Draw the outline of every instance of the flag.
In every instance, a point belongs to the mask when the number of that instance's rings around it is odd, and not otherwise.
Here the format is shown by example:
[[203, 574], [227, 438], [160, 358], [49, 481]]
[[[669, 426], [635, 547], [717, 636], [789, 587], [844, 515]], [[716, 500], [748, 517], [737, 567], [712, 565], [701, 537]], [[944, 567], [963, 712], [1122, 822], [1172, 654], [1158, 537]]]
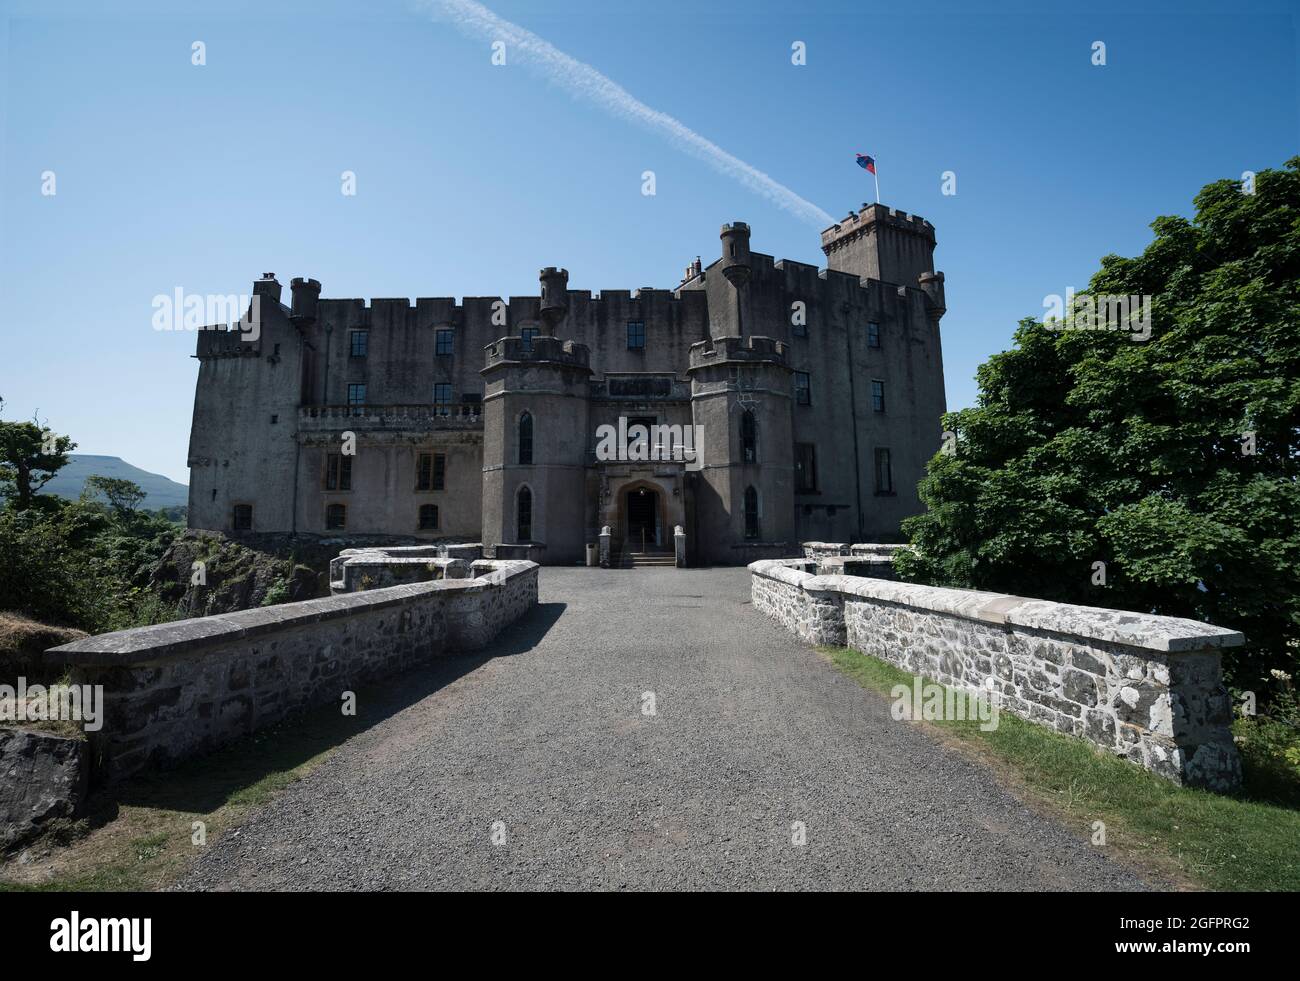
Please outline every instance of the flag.
[[876, 174], [875, 161], [873, 157], [859, 153], [856, 156], [856, 161], [858, 165], [872, 174]]

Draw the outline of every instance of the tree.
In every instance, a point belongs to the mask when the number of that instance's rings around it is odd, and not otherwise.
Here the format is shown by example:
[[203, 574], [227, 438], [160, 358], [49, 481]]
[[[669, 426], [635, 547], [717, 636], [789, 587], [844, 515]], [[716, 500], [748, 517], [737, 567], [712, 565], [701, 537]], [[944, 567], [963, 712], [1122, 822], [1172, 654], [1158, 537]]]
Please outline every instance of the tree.
[[978, 371], [977, 405], [945, 416], [944, 428], [956, 434], [956, 451], [933, 458], [919, 489], [928, 511], [903, 523], [919, 554], [899, 557], [899, 572], [908, 579], [1194, 618], [1245, 631], [1249, 647], [1224, 659], [1232, 685], [1261, 690], [1271, 667], [1294, 671], [1300, 642], [1300, 487], [1297, 483], [1300, 404], [1300, 166], [1300, 156], [1281, 169], [1261, 171], [1250, 194], [1237, 181], [1217, 181], [1197, 194], [1195, 218], [1161, 217], [1152, 224], [1156, 239], [1136, 259], [1107, 255], [1089, 285], [1089, 297], [1150, 296], [1150, 338], [1142, 341], [1137, 330], [1059, 329], [1080, 326], [1022, 320], [1012, 349], [992, 357]]
[[[17, 510], [27, 510], [32, 506], [34, 496], [68, 461], [68, 453], [77, 446], [69, 437], [56, 434], [35, 422], [7, 422], [0, 419], [0, 487], [6, 497], [13, 497]], [[0, 410], [4, 405], [0, 399]]]
[[124, 478], [112, 478], [96, 474], [87, 477], [83, 486], [82, 497], [87, 500], [95, 500], [101, 496], [106, 500], [116, 519], [120, 521], [127, 521], [132, 517], [147, 495], [136, 483]]

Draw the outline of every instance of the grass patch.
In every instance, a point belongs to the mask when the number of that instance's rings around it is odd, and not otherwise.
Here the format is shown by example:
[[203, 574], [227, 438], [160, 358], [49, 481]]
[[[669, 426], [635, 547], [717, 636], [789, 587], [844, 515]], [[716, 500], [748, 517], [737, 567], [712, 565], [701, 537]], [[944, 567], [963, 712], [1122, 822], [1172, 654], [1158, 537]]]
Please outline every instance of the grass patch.
[[[203, 850], [283, 789], [313, 771], [337, 745], [366, 726], [355, 717], [342, 716], [337, 706], [327, 706], [269, 728], [206, 757], [190, 761], [175, 770], [144, 776], [92, 796], [84, 819], [61, 827], [17, 850], [37, 857], [24, 865], [14, 856], [0, 868], [0, 891], [140, 891], [164, 888], [176, 880]], [[203, 843], [196, 841], [196, 821], [203, 825]]]
[[[944, 740], [995, 766], [1022, 796], [1043, 805], [1083, 837], [1091, 837], [1094, 820], [1106, 824], [1107, 852], [1205, 888], [1219, 890], [1300, 891], [1300, 813], [1296, 783], [1279, 783], [1276, 768], [1265, 773], [1252, 766], [1247, 754], [1245, 787], [1233, 797], [1180, 787], [1081, 741], [1002, 711], [997, 730], [981, 732], [978, 722], [919, 722]], [[912, 685], [913, 674], [849, 648], [820, 647], [821, 654], [865, 688], [887, 695], [895, 684]]]

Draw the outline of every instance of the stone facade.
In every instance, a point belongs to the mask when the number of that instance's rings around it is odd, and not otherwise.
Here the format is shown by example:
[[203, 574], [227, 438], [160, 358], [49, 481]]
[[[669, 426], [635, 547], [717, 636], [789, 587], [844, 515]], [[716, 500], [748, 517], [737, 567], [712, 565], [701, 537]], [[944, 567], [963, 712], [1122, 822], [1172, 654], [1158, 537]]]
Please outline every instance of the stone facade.
[[1091, 742], [1174, 781], [1228, 792], [1241, 782], [1240, 760], [1231, 736], [1231, 703], [1222, 681], [1220, 650], [1245, 642], [1241, 633], [1189, 620], [1063, 604], [985, 592], [947, 589], [849, 576], [812, 574], [813, 559], [751, 564], [754, 606], [810, 643], [848, 646], [948, 686], [977, 694], [995, 691], [1000, 709]]
[[[293, 279], [289, 306], [271, 273], [254, 284], [260, 318], [256, 334], [214, 328], [198, 332], [199, 372], [189, 450], [191, 527], [233, 533], [481, 541], [488, 555], [501, 546], [528, 547], [530, 556], [551, 563], [578, 563], [606, 525], [614, 564], [623, 550], [675, 553], [674, 528], [682, 526], [689, 563], [733, 564], [797, 554], [802, 538], [897, 541], [900, 520], [921, 510], [915, 486], [940, 441], [944, 396], [939, 325], [945, 310], [943, 274], [933, 271], [934, 228], [921, 218], [871, 204], [821, 234], [828, 269], [750, 251], [750, 227], [737, 221], [721, 228], [721, 257], [705, 268], [697, 259], [674, 289], [576, 291], [562, 268], [542, 269], [538, 296], [395, 299], [322, 299], [315, 279]], [[596, 433], [620, 420], [702, 432], [702, 464], [695, 468], [675, 459], [598, 458]]]
[[279, 721], [295, 711], [340, 700], [345, 691], [382, 680], [441, 655], [480, 649], [537, 602], [537, 565], [526, 561], [506, 561], [475, 568], [476, 578], [415, 583], [99, 635], [52, 649], [46, 657], [72, 668], [73, 684], [104, 685], [104, 723], [101, 731], [88, 734], [99, 779], [115, 780], [148, 766], [165, 766], [214, 748]]

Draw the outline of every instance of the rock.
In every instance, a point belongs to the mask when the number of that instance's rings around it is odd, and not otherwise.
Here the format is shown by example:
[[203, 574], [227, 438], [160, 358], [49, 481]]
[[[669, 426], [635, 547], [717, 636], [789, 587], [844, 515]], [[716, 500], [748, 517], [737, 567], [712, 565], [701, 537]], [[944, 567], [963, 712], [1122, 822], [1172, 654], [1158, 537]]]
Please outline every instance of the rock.
[[88, 773], [86, 745], [82, 740], [38, 731], [19, 729], [0, 729], [0, 850], [7, 850], [37, 833], [53, 820], [75, 818], [84, 803], [88, 782]]

